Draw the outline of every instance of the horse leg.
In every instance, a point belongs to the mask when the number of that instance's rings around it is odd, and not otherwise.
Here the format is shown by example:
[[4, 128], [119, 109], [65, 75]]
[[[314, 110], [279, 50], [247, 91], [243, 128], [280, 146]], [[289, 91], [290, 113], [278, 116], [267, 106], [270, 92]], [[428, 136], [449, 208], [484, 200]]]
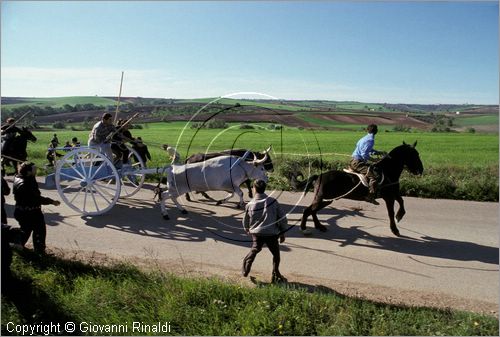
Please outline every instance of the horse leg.
[[314, 203], [310, 206], [312, 206], [311, 212], [314, 223], [316, 229], [320, 230], [322, 232], [326, 232], [327, 228], [319, 222], [319, 220], [317, 216], [317, 212], [323, 208], [327, 206], [333, 202], [331, 201], [321, 201], [317, 203]]
[[311, 233], [306, 227], [307, 219], [311, 214], [311, 209], [312, 205], [311, 205], [304, 209], [303, 215], [301, 221], [300, 228], [301, 232], [305, 235], [311, 234]]
[[389, 199], [384, 199], [386, 204], [390, 222], [390, 228], [393, 234], [397, 236], [400, 236], [400, 234], [395, 222], [394, 217], [394, 203], [395, 199], [391, 198], [387, 198]]
[[404, 202], [402, 197], [397, 195], [396, 200], [398, 202], [399, 206], [398, 212], [396, 214], [396, 222], [399, 223], [405, 214], [406, 212], [404, 206]]

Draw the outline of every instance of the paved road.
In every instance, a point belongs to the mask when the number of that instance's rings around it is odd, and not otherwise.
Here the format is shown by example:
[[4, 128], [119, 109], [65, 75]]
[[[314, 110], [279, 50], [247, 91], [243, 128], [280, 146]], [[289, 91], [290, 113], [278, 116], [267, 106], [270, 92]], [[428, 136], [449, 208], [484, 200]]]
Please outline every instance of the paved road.
[[[407, 214], [399, 225], [402, 237], [396, 237], [391, 234], [384, 205], [377, 206], [362, 202], [341, 200], [334, 203], [336, 208], [329, 207], [321, 212], [319, 218], [329, 228], [325, 234], [314, 230], [312, 236], [304, 237], [296, 227], [288, 232], [286, 241], [282, 246], [282, 272], [291, 283], [392, 303], [446, 307], [483, 312], [498, 315], [499, 283], [499, 260], [498, 203], [488, 203], [405, 198]], [[168, 222], [162, 219], [159, 209], [152, 200], [153, 193], [149, 188], [145, 188], [131, 199], [122, 200], [107, 214], [96, 217], [82, 217], [65, 205], [44, 207], [48, 226], [47, 245], [52, 248], [79, 252], [83, 254], [100, 253], [116, 258], [143, 263], [147, 261], [176, 272], [216, 275], [240, 282], [251, 282], [239, 276], [240, 264], [251, 246], [241, 227], [242, 212], [234, 207], [235, 201], [223, 206], [216, 206], [197, 197], [197, 202], [186, 204], [189, 214], [182, 215], [168, 203], [171, 218]], [[310, 193], [303, 200], [299, 193], [273, 193], [289, 213], [289, 224], [298, 224], [302, 211], [312, 200]], [[270, 279], [271, 255], [264, 249], [255, 261], [252, 273], [259, 281], [266, 282]], [[58, 198], [56, 190], [44, 190], [40, 183], [43, 195]], [[7, 214], [13, 214], [13, 200], [10, 195], [7, 199]], [[15, 220], [9, 219], [9, 224], [16, 224]]]

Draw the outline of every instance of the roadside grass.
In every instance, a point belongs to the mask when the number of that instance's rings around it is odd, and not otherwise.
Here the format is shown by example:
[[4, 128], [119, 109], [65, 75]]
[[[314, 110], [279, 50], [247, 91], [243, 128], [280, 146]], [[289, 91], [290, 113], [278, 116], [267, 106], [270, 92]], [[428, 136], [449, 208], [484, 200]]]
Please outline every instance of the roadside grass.
[[[133, 129], [132, 133], [135, 137], [140, 136], [148, 146], [153, 160], [147, 163], [149, 167], [162, 167], [168, 164], [167, 154], [161, 149], [161, 144], [167, 143], [176, 147], [182, 158], [195, 153], [216, 151], [231, 148], [245, 148], [262, 152], [272, 143], [273, 149], [271, 153], [276, 171], [270, 174], [271, 187], [276, 188], [289, 189], [286, 172], [279, 167], [294, 162], [305, 171], [315, 162], [323, 161], [325, 170], [332, 167], [340, 169], [346, 166], [357, 140], [364, 135], [364, 131], [313, 131], [286, 127], [282, 130], [271, 130], [266, 123], [250, 124], [255, 128], [248, 130], [240, 129], [240, 123], [231, 123], [227, 129], [191, 129], [186, 122], [142, 124], [142, 129]], [[499, 157], [498, 134], [445, 133], [417, 132], [382, 132], [377, 136], [376, 149], [389, 151], [404, 141], [411, 144], [418, 140], [417, 148], [424, 166], [424, 174], [421, 178], [404, 175], [401, 182], [403, 193], [410, 196], [485, 201], [498, 201], [498, 163]], [[28, 157], [41, 168], [39, 175], [44, 175], [49, 171], [42, 168], [47, 163], [45, 155], [48, 144], [55, 131], [62, 144], [76, 135], [84, 145], [87, 140], [89, 131], [66, 130], [34, 131], [39, 141], [28, 144]], [[150, 180], [156, 179], [151, 175]]]
[[498, 335], [498, 319], [485, 315], [457, 311], [387, 305], [343, 296], [330, 289], [314, 289], [310, 286], [297, 284], [279, 285], [260, 284], [257, 288], [250, 288], [235, 284], [226, 283], [214, 278], [189, 278], [177, 276], [157, 270], [145, 272], [132, 265], [120, 264], [104, 266], [93, 263], [89, 264], [53, 256], [39, 257], [28, 251], [15, 251], [12, 267], [14, 280], [11, 285], [2, 282], [2, 335], [11, 334], [7, 329], [8, 321], [17, 324], [56, 323], [75, 322], [78, 327], [81, 322], [102, 325], [128, 325], [128, 332], [79, 332], [92, 335], [143, 335], [151, 333], [132, 330], [132, 322], [143, 322], [150, 325], [159, 322], [169, 322], [171, 327], [170, 334], [179, 335], [492, 335]]

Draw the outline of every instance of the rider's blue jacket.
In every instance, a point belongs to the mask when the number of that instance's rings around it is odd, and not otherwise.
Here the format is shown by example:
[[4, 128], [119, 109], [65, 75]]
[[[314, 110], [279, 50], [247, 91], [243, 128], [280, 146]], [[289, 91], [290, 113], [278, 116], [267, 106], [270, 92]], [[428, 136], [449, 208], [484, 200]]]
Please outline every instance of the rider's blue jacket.
[[352, 158], [356, 159], [357, 160], [367, 161], [370, 159], [370, 155], [379, 151], [377, 151], [373, 149], [374, 145], [374, 134], [369, 133], [366, 135], [357, 142], [356, 147], [353, 153], [352, 154]]

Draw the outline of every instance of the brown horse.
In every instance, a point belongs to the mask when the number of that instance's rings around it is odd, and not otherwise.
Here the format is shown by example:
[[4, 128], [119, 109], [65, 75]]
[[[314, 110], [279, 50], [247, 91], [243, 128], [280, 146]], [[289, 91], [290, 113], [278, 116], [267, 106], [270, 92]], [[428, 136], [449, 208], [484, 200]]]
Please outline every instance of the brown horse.
[[[318, 175], [313, 175], [307, 180], [301, 181], [297, 181], [296, 176], [292, 176], [291, 185], [299, 189], [304, 189], [305, 193], [314, 184], [315, 197], [311, 205], [304, 210], [301, 222], [301, 230], [307, 235], [306, 226], [307, 219], [311, 214], [314, 222], [315, 228], [321, 231], [326, 231], [326, 227], [320, 224], [317, 216], [317, 212], [331, 203], [335, 200], [342, 198], [357, 200], [365, 200], [369, 188], [361, 184], [359, 178], [355, 175], [347, 173], [343, 171], [332, 170]], [[405, 214], [404, 203], [400, 193], [399, 178], [405, 166], [412, 174], [419, 175], [423, 174], [423, 166], [416, 148], [416, 141], [413, 145], [409, 145], [403, 142], [403, 144], [395, 148], [385, 157], [380, 161], [372, 166], [379, 172], [383, 173], [385, 179], [379, 187], [379, 197], [383, 198], [387, 207], [390, 223], [390, 229], [394, 235], [400, 236], [394, 217], [394, 204], [396, 200], [399, 205], [399, 209], [396, 215], [396, 220], [399, 222]]]

